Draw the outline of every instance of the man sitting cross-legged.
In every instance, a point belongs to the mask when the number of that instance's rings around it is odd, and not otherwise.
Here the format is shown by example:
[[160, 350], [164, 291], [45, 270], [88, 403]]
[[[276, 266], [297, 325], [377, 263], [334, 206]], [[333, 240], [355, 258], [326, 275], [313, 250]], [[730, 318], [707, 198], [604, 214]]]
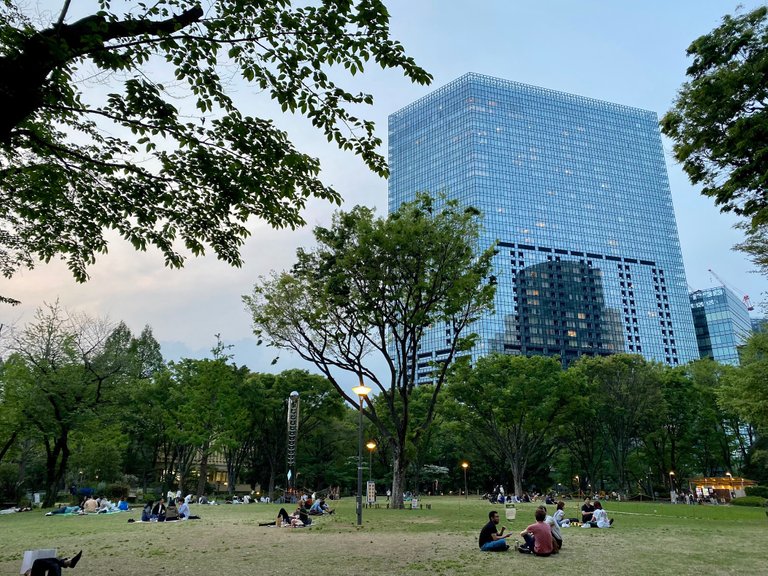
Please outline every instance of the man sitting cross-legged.
[[536, 523], [530, 525], [520, 533], [526, 541], [526, 545], [519, 547], [520, 553], [532, 553], [538, 556], [550, 556], [553, 551], [553, 541], [552, 532], [549, 525], [545, 523], [546, 515], [546, 511], [541, 507], [536, 509], [535, 514]]
[[496, 510], [489, 512], [489, 521], [482, 529], [479, 536], [479, 546], [482, 551], [505, 551], [509, 549], [506, 539], [510, 534], [504, 534], [506, 527], [502, 526], [501, 532], [497, 532], [497, 526], [499, 522], [499, 515]]

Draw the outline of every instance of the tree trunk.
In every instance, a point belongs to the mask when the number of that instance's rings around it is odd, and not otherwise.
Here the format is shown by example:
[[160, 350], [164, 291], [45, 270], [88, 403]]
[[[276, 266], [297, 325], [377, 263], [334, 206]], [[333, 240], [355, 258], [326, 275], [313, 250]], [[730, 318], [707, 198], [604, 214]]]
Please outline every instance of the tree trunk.
[[60, 485], [65, 473], [69, 455], [69, 451], [67, 443], [67, 435], [65, 431], [56, 442], [52, 451], [47, 454], [46, 463], [46, 494], [42, 504], [43, 507], [52, 507], [55, 503]]
[[391, 507], [397, 509], [403, 505], [403, 495], [405, 486], [407, 461], [406, 460], [404, 446], [400, 445], [395, 445], [393, 452], [393, 475], [391, 493]]
[[230, 496], [234, 493], [235, 486], [237, 479], [238, 474], [236, 472], [234, 463], [227, 461], [227, 473], [228, 485], [230, 489]]
[[209, 453], [209, 444], [206, 442], [203, 447], [201, 453], [200, 468], [197, 489], [197, 497], [200, 498], [205, 492], [205, 487], [207, 479], [207, 472]]
[[269, 482], [268, 491], [268, 496], [271, 502], [275, 501], [274, 500], [275, 478], [274, 466], [270, 468]]
[[522, 498], [523, 493], [522, 484], [522, 478], [523, 474], [521, 468], [521, 466], [518, 457], [512, 457], [510, 460], [510, 470], [512, 474], [514, 488], [514, 492], [518, 497]]
[[14, 444], [16, 439], [18, 435], [18, 431], [14, 431], [13, 433], [6, 443], [5, 443], [0, 451], [0, 463], [1, 463], [6, 454]]

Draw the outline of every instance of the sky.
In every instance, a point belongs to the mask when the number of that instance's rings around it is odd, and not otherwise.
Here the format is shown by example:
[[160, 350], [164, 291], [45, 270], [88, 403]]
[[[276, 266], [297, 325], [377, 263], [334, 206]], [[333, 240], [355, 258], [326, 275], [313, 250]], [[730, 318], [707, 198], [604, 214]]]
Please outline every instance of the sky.
[[[616, 0], [477, 0], [471, 3], [457, 0], [388, 0], [392, 34], [415, 60], [435, 77], [431, 86], [412, 85], [397, 70], [381, 71], [371, 64], [365, 72], [341, 83], [350, 90], [372, 92], [375, 104], [365, 111], [365, 117], [375, 121], [386, 152], [387, 115], [470, 71], [654, 111], [660, 116], [670, 109], [689, 63], [685, 49], [697, 37], [710, 31], [740, 4], [745, 12], [761, 2], [706, 0], [646, 0], [639, 2]], [[124, 322], [136, 333], [149, 324], [167, 359], [208, 356], [217, 335], [232, 346], [234, 361], [255, 371], [274, 371], [295, 367], [312, 368], [283, 351], [277, 364], [270, 365], [277, 352], [256, 346], [249, 315], [240, 300], [261, 276], [291, 267], [297, 247], [311, 247], [313, 226], [328, 225], [336, 206], [313, 200], [303, 214], [308, 225], [298, 230], [273, 230], [261, 222], [252, 222], [252, 235], [243, 248], [245, 266], [236, 270], [210, 256], [189, 260], [182, 270], [166, 269], [159, 252], [138, 253], [117, 237], [110, 243], [109, 254], [99, 257], [86, 284], [77, 284], [61, 262], [48, 263], [0, 281], [0, 293], [23, 301], [18, 307], [0, 306], [0, 324], [23, 326], [44, 303], [59, 300], [67, 309]], [[688, 284], [698, 290], [720, 284], [707, 270], [712, 269], [739, 295], [748, 294], [755, 303], [765, 300], [766, 282], [744, 255], [731, 249], [741, 238], [732, 215], [721, 214], [710, 199], [702, 197], [672, 158], [670, 140], [663, 141]], [[271, 117], [286, 131], [299, 149], [321, 159], [323, 180], [343, 194], [345, 210], [359, 203], [377, 208], [382, 215], [386, 212], [387, 182], [368, 171], [361, 160], [334, 147], [302, 117], [280, 114], [278, 109], [244, 82], [231, 86], [246, 113]], [[48, 8], [54, 21], [61, 4], [41, 1], [36, 5], [44, 18]], [[87, 12], [95, 2], [77, 2], [77, 10]]]

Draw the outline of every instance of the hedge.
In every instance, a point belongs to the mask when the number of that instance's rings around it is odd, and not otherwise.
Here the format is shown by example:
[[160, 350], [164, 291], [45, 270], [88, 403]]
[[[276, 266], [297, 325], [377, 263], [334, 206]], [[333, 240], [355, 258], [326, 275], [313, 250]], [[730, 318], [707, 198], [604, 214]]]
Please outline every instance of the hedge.
[[747, 496], [756, 496], [768, 499], [768, 486], [751, 486], [745, 488], [745, 492]]
[[731, 504], [739, 506], [745, 506], [760, 507], [765, 506], [766, 502], [766, 498], [758, 496], [746, 496], [744, 497], [735, 498], [731, 500]]

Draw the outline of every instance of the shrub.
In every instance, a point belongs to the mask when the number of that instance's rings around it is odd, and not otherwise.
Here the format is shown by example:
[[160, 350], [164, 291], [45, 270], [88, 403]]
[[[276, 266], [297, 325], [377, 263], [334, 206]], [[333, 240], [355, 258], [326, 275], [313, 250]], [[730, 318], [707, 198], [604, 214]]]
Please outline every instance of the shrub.
[[745, 492], [747, 496], [756, 496], [764, 498], [768, 498], [768, 486], [751, 486], [745, 488]]
[[739, 506], [744, 506], [761, 507], [766, 504], [766, 498], [758, 496], [747, 496], [743, 497], [735, 498], [731, 500], [731, 504]]
[[105, 495], [109, 498], [114, 498], [127, 497], [129, 492], [130, 488], [128, 484], [118, 483], [113, 483], [105, 486]]

